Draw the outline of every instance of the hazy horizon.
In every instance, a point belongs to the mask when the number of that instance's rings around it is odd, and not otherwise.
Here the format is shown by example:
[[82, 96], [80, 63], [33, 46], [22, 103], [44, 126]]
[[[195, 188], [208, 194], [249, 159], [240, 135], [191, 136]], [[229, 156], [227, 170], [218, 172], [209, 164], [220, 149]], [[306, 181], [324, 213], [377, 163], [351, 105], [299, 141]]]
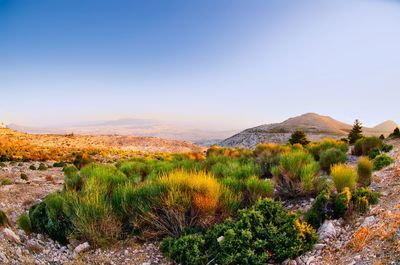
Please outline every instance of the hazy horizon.
[[315, 112], [351, 124], [357, 118], [370, 127], [389, 119], [400, 122], [400, 113], [393, 111], [400, 96], [400, 52], [400, 2], [387, 0], [317, 1], [198, 1], [100, 1], [0, 0], [0, 89], [2, 101], [0, 105], [0, 122], [30, 126], [52, 126], [104, 120], [139, 118], [188, 123], [195, 122], [205, 127], [225, 129], [240, 129], [283, 120], [309, 112]]

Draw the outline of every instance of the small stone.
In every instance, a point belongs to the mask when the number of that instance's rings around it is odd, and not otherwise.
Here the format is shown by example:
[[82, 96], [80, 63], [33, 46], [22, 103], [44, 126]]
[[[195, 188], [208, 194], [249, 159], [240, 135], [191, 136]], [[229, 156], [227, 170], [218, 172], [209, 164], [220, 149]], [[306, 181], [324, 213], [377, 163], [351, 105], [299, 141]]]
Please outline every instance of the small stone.
[[221, 236], [217, 238], [217, 242], [220, 243], [224, 240], [224, 236]]
[[86, 243], [83, 243], [79, 245], [74, 249], [74, 253], [76, 254], [80, 254], [79, 253], [87, 251], [90, 247], [90, 246], [88, 242], [84, 242]]
[[43, 247], [38, 243], [34, 242], [36, 241], [30, 240], [28, 241], [27, 242], [27, 248], [31, 251], [35, 253], [39, 253], [43, 251]]
[[316, 244], [315, 247], [316, 250], [320, 250], [324, 248], [326, 245], [324, 244], [318, 243], [320, 244]]
[[16, 235], [13, 231], [8, 228], [5, 228], [3, 231], [4, 236], [10, 241], [20, 244], [18, 243], [21, 243], [20, 237]]

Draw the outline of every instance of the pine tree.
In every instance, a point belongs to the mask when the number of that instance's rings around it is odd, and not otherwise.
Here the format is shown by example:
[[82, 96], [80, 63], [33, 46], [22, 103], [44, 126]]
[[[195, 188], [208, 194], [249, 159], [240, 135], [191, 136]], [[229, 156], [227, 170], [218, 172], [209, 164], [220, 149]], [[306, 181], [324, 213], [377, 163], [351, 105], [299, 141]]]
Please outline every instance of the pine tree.
[[354, 144], [357, 140], [363, 138], [362, 130], [362, 126], [361, 122], [357, 119], [356, 119], [354, 124], [353, 127], [349, 133], [348, 137], [349, 141], [350, 144]]
[[289, 143], [293, 145], [294, 144], [300, 144], [304, 146], [308, 144], [310, 142], [307, 138], [306, 134], [302, 131], [296, 130], [298, 131], [293, 132], [290, 139], [289, 138]]
[[391, 138], [400, 138], [400, 131], [398, 127], [394, 129], [393, 133], [392, 133], [388, 136]]

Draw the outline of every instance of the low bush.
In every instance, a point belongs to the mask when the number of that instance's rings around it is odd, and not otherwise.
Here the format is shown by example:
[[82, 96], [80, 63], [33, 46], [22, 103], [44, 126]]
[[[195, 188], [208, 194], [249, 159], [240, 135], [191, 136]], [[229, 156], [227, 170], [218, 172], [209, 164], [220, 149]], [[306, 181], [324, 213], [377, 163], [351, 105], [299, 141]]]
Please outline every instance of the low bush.
[[69, 219], [66, 212], [66, 203], [64, 198], [60, 194], [56, 193], [48, 196], [41, 202], [37, 204], [32, 205], [29, 211], [29, 217], [31, 224], [32, 231], [39, 233], [46, 233], [51, 238], [65, 245], [68, 241], [68, 237], [72, 230], [72, 224]]
[[329, 171], [332, 165], [336, 164], [343, 163], [347, 160], [347, 156], [345, 152], [344, 153], [341, 149], [334, 147], [332, 147], [320, 153], [320, 160], [319, 162], [322, 169], [326, 171]]
[[373, 168], [373, 163], [367, 158], [369, 157], [361, 157], [358, 159], [357, 166], [358, 180], [358, 184], [361, 186], [368, 186], [371, 184], [371, 180]]
[[272, 168], [273, 179], [277, 190], [280, 195], [288, 197], [302, 196], [306, 196], [314, 194], [318, 192], [316, 189], [318, 187], [317, 183], [318, 179], [317, 175], [319, 171], [319, 165], [310, 154], [304, 151], [293, 151], [293, 152], [282, 154], [279, 160], [279, 165]]
[[382, 140], [377, 137], [363, 137], [355, 142], [353, 150], [353, 154], [359, 156], [368, 156], [370, 152], [374, 149], [378, 149], [379, 150], [381, 149], [383, 144]]
[[369, 188], [361, 188], [352, 193], [352, 200], [354, 204], [355, 209], [362, 213], [366, 213], [368, 209], [369, 205], [377, 204], [379, 200], [379, 194], [380, 193], [371, 191]]
[[329, 191], [325, 190], [323, 190], [316, 198], [313, 203], [310, 209], [305, 213], [304, 218], [310, 225], [316, 229], [318, 229], [323, 222], [327, 219], [331, 218], [333, 210], [333, 206], [328, 204], [332, 204], [331, 201], [331, 195]]
[[24, 213], [19, 216], [17, 220], [18, 226], [27, 233], [31, 233], [32, 232], [32, 228], [30, 219], [28, 214]]
[[85, 153], [80, 153], [76, 155], [73, 161], [73, 164], [79, 169], [80, 169], [89, 164], [93, 162], [93, 161], [89, 154]]
[[342, 164], [338, 164], [331, 167], [331, 176], [336, 188], [339, 193], [343, 191], [345, 187], [348, 187], [351, 191], [352, 189], [353, 191], [356, 186], [357, 180], [357, 173], [353, 167]]
[[32, 170], [36, 170], [36, 169], [35, 165], [30, 165], [29, 169]]
[[382, 149], [381, 147], [382, 152], [388, 153], [389, 152], [393, 150], [393, 145], [383, 144]]
[[279, 164], [279, 159], [281, 154], [288, 152], [290, 149], [289, 147], [276, 144], [258, 144], [255, 149], [253, 153], [255, 159], [258, 164], [260, 165], [261, 169], [261, 176], [264, 178], [270, 178], [272, 177], [271, 168]]
[[394, 162], [393, 158], [385, 154], [381, 154], [376, 157], [375, 158], [373, 161], [373, 166], [374, 170], [381, 170], [383, 168], [388, 166]]
[[62, 162], [55, 162], [53, 165], [53, 167], [62, 167], [63, 168], [67, 166], [67, 164], [66, 163], [61, 161]]
[[21, 179], [27, 181], [28, 181], [28, 177], [27, 174], [23, 173], [21, 173], [20, 176]]
[[44, 163], [40, 163], [38, 169], [39, 170], [43, 171], [48, 169], [47, 168], [45, 164]]
[[5, 179], [1, 179], [0, 181], [1, 185], [7, 186], [5, 185], [11, 185], [15, 183], [11, 180], [13, 179], [6, 178]]
[[252, 176], [258, 176], [262, 175], [260, 166], [256, 162], [252, 161], [248, 161], [247, 163], [242, 163], [237, 160], [231, 160], [224, 162], [218, 162], [212, 166], [210, 171], [215, 177], [219, 178], [230, 177], [234, 177], [238, 179], [245, 179]]
[[350, 203], [351, 201], [352, 195], [349, 188], [347, 187], [345, 187], [342, 192], [338, 194], [337, 198], [334, 200], [333, 207], [333, 216], [334, 218], [338, 218], [343, 217], [350, 207]]
[[64, 171], [64, 186], [65, 190], [69, 190], [80, 191], [82, 188], [84, 181], [80, 174], [79, 173], [78, 169], [74, 166], [68, 166], [70, 167], [65, 167], [63, 171]]
[[368, 210], [369, 205], [378, 203], [379, 197], [379, 193], [373, 192], [368, 188], [363, 188], [357, 189], [352, 192], [346, 186], [341, 193], [336, 194], [326, 190], [322, 191], [316, 198], [311, 207], [304, 215], [305, 221], [311, 225], [317, 230], [326, 219], [335, 219], [343, 217], [346, 218], [353, 211], [364, 213]]
[[0, 180], [1, 184], [4, 185], [12, 185], [13, 183], [13, 181], [11, 179], [7, 178]]
[[297, 216], [286, 211], [280, 202], [275, 202], [269, 199], [264, 199], [249, 209], [239, 211], [238, 219], [232, 220], [227, 220], [221, 224], [215, 226], [203, 233], [184, 235], [177, 239], [169, 237], [163, 240], [161, 248], [165, 255], [177, 262], [183, 264], [204, 264], [208, 263], [221, 264], [265, 264], [272, 260], [280, 262], [288, 258], [294, 258], [311, 249], [316, 242], [317, 238], [315, 231], [306, 223], [299, 220]]
[[9, 225], [9, 221], [6, 214], [1, 209], [0, 212], [0, 227], [8, 226]]
[[314, 142], [310, 143], [307, 147], [307, 149], [313, 156], [316, 161], [319, 161], [321, 153], [331, 148], [336, 148], [340, 150], [344, 153], [346, 154], [349, 148], [348, 143], [342, 140], [338, 140], [329, 138], [325, 138], [320, 142]]
[[371, 159], [373, 159], [377, 156], [381, 154], [381, 153], [380, 149], [376, 148], [373, 149], [369, 152], [368, 157]]

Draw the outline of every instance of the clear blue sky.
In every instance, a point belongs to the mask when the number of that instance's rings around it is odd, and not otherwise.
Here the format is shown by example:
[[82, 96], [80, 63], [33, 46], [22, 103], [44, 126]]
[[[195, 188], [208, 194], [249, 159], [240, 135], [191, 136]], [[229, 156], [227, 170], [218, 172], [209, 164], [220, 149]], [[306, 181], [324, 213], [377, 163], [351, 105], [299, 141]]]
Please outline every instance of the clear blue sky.
[[173, 0], [112, 1], [92, 0], [0, 0], [0, 121], [30, 125], [48, 125], [91, 120], [139, 117], [215, 123], [222, 128], [239, 128], [282, 120], [288, 117], [308, 112], [316, 112], [349, 122], [359, 117], [366, 125], [372, 125], [386, 119], [400, 120], [399, 102], [400, 96], [400, 1], [376, 0], [288, 1], [284, 0], [268, 1], [203, 0], [199, 1]]

